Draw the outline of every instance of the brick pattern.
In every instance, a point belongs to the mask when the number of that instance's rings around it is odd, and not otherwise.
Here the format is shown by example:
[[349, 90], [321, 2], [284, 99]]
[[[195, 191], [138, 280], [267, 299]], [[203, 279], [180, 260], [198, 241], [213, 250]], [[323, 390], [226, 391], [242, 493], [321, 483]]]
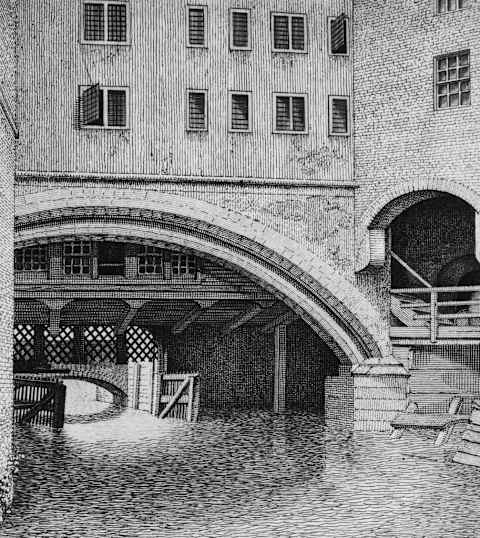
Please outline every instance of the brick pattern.
[[[2, 195], [0, 197], [0, 246], [2, 254], [0, 262], [0, 422], [0, 478], [8, 477], [8, 484], [12, 486], [10, 461], [12, 456], [12, 360], [13, 314], [13, 192], [15, 144], [13, 132], [2, 111], [0, 109], [0, 186]], [[16, 18], [15, 14], [16, 4], [15, 0], [0, 0], [0, 62], [1, 82], [6, 101], [14, 116], [16, 95], [15, 78], [15, 30]], [[3, 518], [3, 509], [11, 502], [12, 489], [0, 491], [0, 523]]]

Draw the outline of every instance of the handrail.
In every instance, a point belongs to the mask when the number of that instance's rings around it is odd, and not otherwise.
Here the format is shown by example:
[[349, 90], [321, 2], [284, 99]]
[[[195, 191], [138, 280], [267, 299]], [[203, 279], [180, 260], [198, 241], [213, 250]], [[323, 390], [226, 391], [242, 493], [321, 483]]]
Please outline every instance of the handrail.
[[439, 301], [439, 294], [458, 293], [466, 293], [480, 292], [480, 285], [475, 286], [456, 286], [442, 287], [420, 288], [411, 288], [391, 289], [392, 296], [399, 295], [416, 295], [423, 296], [428, 295], [429, 299], [423, 299], [419, 302], [408, 301], [400, 304], [400, 308], [415, 310], [426, 313], [413, 314], [411, 319], [416, 320], [424, 320], [430, 323], [430, 342], [437, 343], [439, 322], [449, 321], [453, 323], [456, 320], [480, 319], [480, 309], [469, 311], [465, 308], [464, 311], [449, 312], [441, 311], [442, 308], [449, 307], [457, 307], [480, 306], [480, 300], [469, 300], [461, 301], [456, 300], [446, 301]]

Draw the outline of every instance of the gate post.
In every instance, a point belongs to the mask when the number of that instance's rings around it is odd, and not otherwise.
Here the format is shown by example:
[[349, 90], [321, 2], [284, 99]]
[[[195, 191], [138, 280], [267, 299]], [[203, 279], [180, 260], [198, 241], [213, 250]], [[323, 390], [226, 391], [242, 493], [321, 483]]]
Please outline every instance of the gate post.
[[45, 333], [44, 335], [45, 327], [42, 325], [34, 325], [34, 367], [41, 368], [48, 368], [48, 364], [45, 355]]

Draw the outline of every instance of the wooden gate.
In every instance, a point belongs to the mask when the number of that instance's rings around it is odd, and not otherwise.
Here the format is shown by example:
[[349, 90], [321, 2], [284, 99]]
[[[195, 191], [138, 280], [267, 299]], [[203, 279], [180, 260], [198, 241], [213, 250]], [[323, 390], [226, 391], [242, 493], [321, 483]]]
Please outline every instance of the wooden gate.
[[154, 414], [161, 418], [173, 418], [190, 422], [194, 422], [198, 419], [199, 397], [199, 391], [198, 374], [185, 374], [161, 373], [159, 381], [159, 394], [158, 409], [154, 409]]
[[23, 377], [14, 379], [14, 421], [18, 424], [31, 424], [43, 426], [55, 429], [61, 429], [64, 424], [64, 417], [66, 388], [62, 381], [51, 381], [31, 379]]

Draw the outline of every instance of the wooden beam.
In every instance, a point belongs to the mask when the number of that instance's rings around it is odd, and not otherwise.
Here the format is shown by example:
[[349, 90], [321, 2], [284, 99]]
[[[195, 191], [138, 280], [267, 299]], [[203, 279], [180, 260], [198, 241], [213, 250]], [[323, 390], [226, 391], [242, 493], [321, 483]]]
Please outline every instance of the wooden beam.
[[205, 311], [216, 303], [216, 301], [197, 301], [196, 305], [180, 320], [176, 323], [172, 329], [172, 334], [180, 334], [189, 326], [199, 318]]
[[432, 288], [431, 284], [429, 283], [411, 267], [401, 258], [396, 254], [392, 251], [391, 252], [391, 257], [396, 261], [404, 268], [415, 278], [426, 287], [428, 288]]
[[264, 333], [269, 333], [275, 330], [279, 326], [283, 325], [287, 326], [298, 319], [300, 317], [292, 311], [289, 311], [272, 321], [263, 326], [261, 330]]
[[286, 380], [287, 358], [287, 348], [286, 341], [287, 325], [279, 325], [275, 327], [275, 349], [274, 372], [274, 394], [273, 411], [280, 414], [284, 413], [286, 408]]
[[116, 326], [115, 331], [117, 335], [125, 333], [128, 327], [138, 312], [144, 305], [147, 302], [142, 300], [138, 301], [132, 300], [134, 301], [128, 301], [129, 306], [129, 310], [121, 322]]
[[222, 336], [226, 336], [243, 325], [248, 322], [259, 314], [265, 309], [271, 307], [275, 302], [255, 302], [252, 306], [238, 316], [232, 321], [226, 325], [222, 331]]

